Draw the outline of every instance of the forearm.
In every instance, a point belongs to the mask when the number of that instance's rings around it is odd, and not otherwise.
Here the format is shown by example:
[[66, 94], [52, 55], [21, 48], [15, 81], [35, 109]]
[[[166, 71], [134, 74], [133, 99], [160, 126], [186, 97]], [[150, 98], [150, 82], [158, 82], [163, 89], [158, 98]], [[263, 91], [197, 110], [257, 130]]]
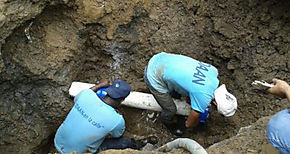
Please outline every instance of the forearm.
[[288, 100], [289, 103], [290, 101], [290, 86], [288, 86], [288, 88], [285, 92], [286, 97]]
[[201, 115], [197, 112], [193, 110], [191, 110], [190, 115], [189, 114], [188, 118], [185, 123], [186, 128], [192, 128], [198, 125], [199, 123], [199, 115]]
[[199, 120], [189, 121], [187, 120], [185, 123], [186, 128], [192, 128], [196, 127], [199, 123]]
[[110, 86], [106, 83], [102, 83], [104, 82], [100, 83], [90, 88], [91, 89], [96, 92], [99, 88]]
[[102, 87], [100, 85], [96, 85], [90, 88], [90, 89], [94, 91], [95, 92], [100, 88]]

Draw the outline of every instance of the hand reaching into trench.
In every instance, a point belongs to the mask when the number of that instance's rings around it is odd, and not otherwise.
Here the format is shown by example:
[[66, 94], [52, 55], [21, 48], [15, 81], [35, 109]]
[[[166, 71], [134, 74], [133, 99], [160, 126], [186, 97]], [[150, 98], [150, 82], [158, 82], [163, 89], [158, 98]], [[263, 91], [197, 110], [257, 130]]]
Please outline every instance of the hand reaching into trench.
[[290, 87], [288, 83], [282, 80], [280, 80], [275, 78], [274, 77], [273, 82], [276, 85], [273, 87], [268, 89], [267, 91], [272, 94], [276, 95], [282, 98], [288, 97], [287, 98], [290, 103]]

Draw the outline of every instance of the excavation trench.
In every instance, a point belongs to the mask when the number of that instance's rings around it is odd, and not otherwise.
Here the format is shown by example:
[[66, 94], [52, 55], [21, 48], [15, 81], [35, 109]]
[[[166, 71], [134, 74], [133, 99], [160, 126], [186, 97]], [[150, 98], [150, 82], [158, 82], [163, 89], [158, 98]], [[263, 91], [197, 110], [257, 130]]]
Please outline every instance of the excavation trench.
[[[289, 44], [290, 40], [289, 29], [290, 24], [289, 1], [230, 1], [204, 2], [154, 1], [139, 2], [131, 1], [118, 2], [112, 1], [105, 1], [77, 0], [68, 4], [55, 4], [45, 7], [41, 13], [31, 19], [23, 21], [21, 25], [14, 29], [2, 45], [0, 58], [0, 83], [1, 121], [0, 126], [1, 130], [0, 153], [43, 153], [50, 151], [54, 133], [66, 116], [73, 104], [73, 100], [68, 94], [68, 89], [72, 81], [78, 81], [93, 83], [103, 78], [111, 80], [118, 78], [128, 81], [134, 91], [148, 92], [143, 77], [143, 73], [148, 61], [153, 55], [162, 51], [186, 55], [213, 65], [218, 68], [220, 81], [226, 84], [228, 89], [237, 97], [239, 106], [235, 116], [228, 118], [223, 117], [211, 108], [210, 116], [205, 125], [186, 132], [183, 137], [191, 138], [206, 147], [235, 135], [240, 128], [251, 124], [262, 117], [271, 115], [288, 106], [275, 98], [253, 88], [250, 83], [256, 79], [268, 80], [276, 76], [289, 82], [290, 56]], [[175, 138], [161, 123], [158, 119], [158, 112], [122, 107], [121, 111], [124, 115], [126, 122], [126, 136], [138, 138], [154, 135], [159, 137], [159, 146]]]

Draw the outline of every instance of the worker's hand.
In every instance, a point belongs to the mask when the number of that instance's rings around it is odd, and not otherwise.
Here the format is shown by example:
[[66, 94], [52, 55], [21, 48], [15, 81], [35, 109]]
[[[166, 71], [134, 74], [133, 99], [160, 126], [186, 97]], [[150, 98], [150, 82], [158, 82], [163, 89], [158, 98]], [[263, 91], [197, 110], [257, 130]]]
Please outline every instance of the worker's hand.
[[96, 85], [90, 88], [91, 89], [95, 92], [100, 88], [106, 87], [110, 86], [110, 84], [108, 80], [104, 79], [102, 79], [102, 80], [97, 82]]
[[106, 87], [110, 85], [110, 84], [109, 80], [105, 79], [101, 79], [98, 85], [101, 87]]
[[290, 91], [290, 86], [285, 81], [274, 78], [273, 81], [274, 85], [275, 83], [274, 87], [270, 88], [267, 90], [268, 92], [281, 97], [284, 98], [286, 97], [286, 92], [289, 91]]

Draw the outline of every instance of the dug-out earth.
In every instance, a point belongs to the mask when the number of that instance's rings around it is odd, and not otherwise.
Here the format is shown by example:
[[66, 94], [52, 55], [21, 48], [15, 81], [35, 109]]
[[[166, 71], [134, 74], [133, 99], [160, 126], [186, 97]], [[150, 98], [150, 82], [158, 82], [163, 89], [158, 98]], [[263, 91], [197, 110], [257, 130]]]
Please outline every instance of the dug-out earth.
[[[287, 102], [252, 87], [251, 83], [255, 80], [269, 80], [276, 77], [290, 82], [290, 1], [286, 0], [218, 0], [214, 1], [204, 0], [171, 0], [76, 0], [1, 0], [0, 5], [0, 130], [0, 153], [48, 153], [51, 149], [55, 131], [62, 122], [73, 105], [73, 100], [67, 92], [72, 81], [79, 81], [93, 83], [105, 77], [112, 81], [117, 78], [127, 80], [135, 91], [149, 92], [143, 80], [143, 73], [148, 61], [153, 55], [162, 51], [186, 55], [213, 65], [218, 68], [220, 81], [226, 84], [228, 89], [237, 97], [239, 107], [234, 117], [224, 118], [212, 109], [206, 125], [186, 132], [184, 136], [194, 139], [206, 148], [216, 143], [236, 135], [240, 128], [252, 124], [260, 118], [271, 115], [282, 109], [290, 106]], [[158, 113], [123, 107], [122, 111], [126, 120], [126, 136], [137, 138], [153, 135], [159, 136], [159, 146], [177, 137], [170, 134], [158, 120]]]

